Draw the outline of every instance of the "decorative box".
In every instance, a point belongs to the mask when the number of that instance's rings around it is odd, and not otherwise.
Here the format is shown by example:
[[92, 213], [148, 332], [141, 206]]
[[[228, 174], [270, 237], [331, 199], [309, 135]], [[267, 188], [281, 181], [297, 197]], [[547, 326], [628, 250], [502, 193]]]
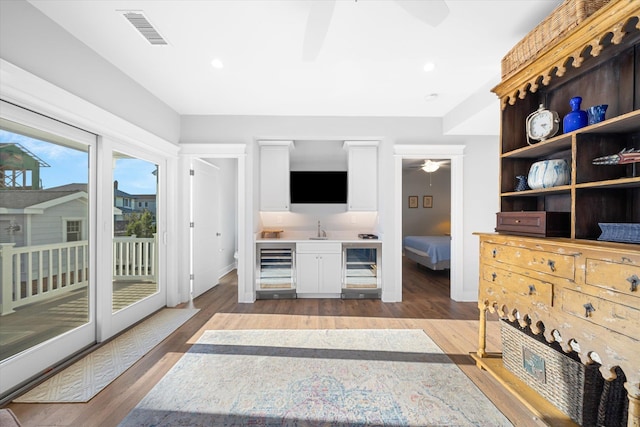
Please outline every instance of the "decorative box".
[[519, 211], [517, 212], [497, 212], [497, 224], [495, 230], [502, 233], [522, 235], [538, 237], [570, 237], [570, 212], [525, 211]]

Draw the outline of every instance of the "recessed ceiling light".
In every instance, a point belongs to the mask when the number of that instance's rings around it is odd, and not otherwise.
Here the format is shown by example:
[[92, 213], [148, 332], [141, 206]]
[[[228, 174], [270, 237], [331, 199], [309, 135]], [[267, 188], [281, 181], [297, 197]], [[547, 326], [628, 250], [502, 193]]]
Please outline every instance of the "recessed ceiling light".
[[211, 61], [211, 66], [217, 69], [222, 69], [224, 66], [222, 62], [219, 58], [216, 58]]
[[436, 66], [434, 62], [426, 62], [423, 68], [425, 72], [429, 72], [434, 70]]
[[438, 98], [439, 95], [436, 93], [430, 93], [432, 94], [425, 95], [424, 99], [426, 100], [424, 101], [432, 101]]

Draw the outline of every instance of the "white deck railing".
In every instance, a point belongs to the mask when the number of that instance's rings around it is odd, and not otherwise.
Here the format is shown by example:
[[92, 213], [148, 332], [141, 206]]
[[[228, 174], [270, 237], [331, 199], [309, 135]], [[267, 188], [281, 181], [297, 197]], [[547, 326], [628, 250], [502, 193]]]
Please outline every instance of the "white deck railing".
[[[88, 248], [88, 241], [80, 241], [33, 246], [15, 247], [15, 243], [0, 243], [0, 271], [1, 287], [0, 316], [12, 313], [17, 308], [32, 303], [55, 297], [79, 288], [87, 286], [89, 269]], [[113, 241], [113, 280], [156, 280], [156, 238], [116, 237]]]
[[115, 237], [113, 240], [113, 269], [112, 273], [115, 280], [156, 280], [156, 238], [138, 238], [133, 235], [128, 237]]
[[14, 247], [14, 243], [0, 244], [2, 289], [1, 315], [12, 313], [15, 308], [28, 304], [57, 296], [70, 291], [86, 286], [88, 282], [88, 241], [78, 241], [34, 246]]

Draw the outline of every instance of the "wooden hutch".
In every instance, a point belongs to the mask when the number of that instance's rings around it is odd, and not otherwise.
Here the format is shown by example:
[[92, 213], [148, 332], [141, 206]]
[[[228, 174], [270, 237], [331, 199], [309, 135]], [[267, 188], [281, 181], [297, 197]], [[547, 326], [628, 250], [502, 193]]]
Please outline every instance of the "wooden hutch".
[[[640, 149], [640, 0], [612, 0], [553, 41], [518, 68], [503, 75], [501, 83], [493, 89], [501, 100], [500, 210], [515, 219], [514, 224], [523, 223], [534, 212], [564, 212], [569, 218], [565, 237], [547, 237], [543, 228], [531, 233], [529, 221], [525, 233], [480, 233], [479, 350], [472, 354], [478, 365], [496, 377], [540, 418], [556, 425], [576, 425], [572, 421], [502, 366], [501, 354], [486, 353], [486, 311], [529, 325], [534, 333], [543, 333], [547, 342], [558, 341], [567, 353], [573, 340], [578, 343], [581, 363], [592, 364], [596, 352], [601, 362], [600, 372], [606, 380], [614, 378], [616, 366], [624, 371], [629, 401], [628, 426], [640, 427], [640, 245], [599, 241], [600, 223], [640, 223], [640, 164], [594, 165], [592, 159], [618, 153], [623, 149]], [[564, 157], [572, 169], [570, 184], [536, 190], [515, 191], [516, 175], [526, 175], [534, 161]], [[559, 114], [561, 130], [551, 138], [529, 145], [525, 131], [525, 119], [541, 105]], [[593, 105], [609, 104], [605, 120], [568, 133], [562, 130], [562, 118], [571, 111], [569, 98], [582, 96], [582, 109]], [[522, 223], [517, 219], [519, 212], [524, 211]], [[544, 228], [544, 220], [532, 224]]]

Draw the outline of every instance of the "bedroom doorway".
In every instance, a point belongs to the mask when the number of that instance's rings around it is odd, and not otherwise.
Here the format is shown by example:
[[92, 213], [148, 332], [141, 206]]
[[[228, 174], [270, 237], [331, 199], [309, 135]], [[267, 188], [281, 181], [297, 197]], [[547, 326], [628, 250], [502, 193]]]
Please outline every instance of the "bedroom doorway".
[[403, 262], [402, 266], [403, 278], [403, 293], [406, 300], [411, 294], [427, 295], [435, 300], [450, 299], [450, 254], [451, 232], [451, 162], [447, 159], [402, 159], [402, 190], [404, 203], [402, 209]]
[[[396, 201], [395, 200], [396, 216], [400, 220], [396, 222], [394, 247], [396, 269], [396, 283], [400, 284], [398, 290], [401, 301], [402, 291], [402, 268], [404, 260], [403, 253], [403, 238], [410, 229], [420, 230], [420, 233], [442, 235], [450, 234], [451, 238], [449, 267], [450, 289], [450, 298], [454, 300], [461, 300], [463, 284], [462, 257], [462, 232], [463, 228], [462, 205], [463, 180], [462, 179], [464, 146], [454, 145], [399, 145], [394, 147], [395, 151]], [[434, 209], [439, 199], [448, 197], [433, 187], [436, 183], [436, 175], [432, 175], [430, 184], [419, 191], [407, 188], [405, 192], [404, 166], [420, 166], [427, 159], [438, 160], [448, 164], [449, 180], [449, 197], [448, 216], [445, 211], [432, 215], [439, 223], [424, 226], [421, 230], [419, 224], [405, 224], [403, 220], [403, 209], [409, 209], [426, 212], [427, 209]], [[441, 263], [432, 267], [439, 268], [445, 265]], [[412, 190], [417, 194], [407, 194]]]

